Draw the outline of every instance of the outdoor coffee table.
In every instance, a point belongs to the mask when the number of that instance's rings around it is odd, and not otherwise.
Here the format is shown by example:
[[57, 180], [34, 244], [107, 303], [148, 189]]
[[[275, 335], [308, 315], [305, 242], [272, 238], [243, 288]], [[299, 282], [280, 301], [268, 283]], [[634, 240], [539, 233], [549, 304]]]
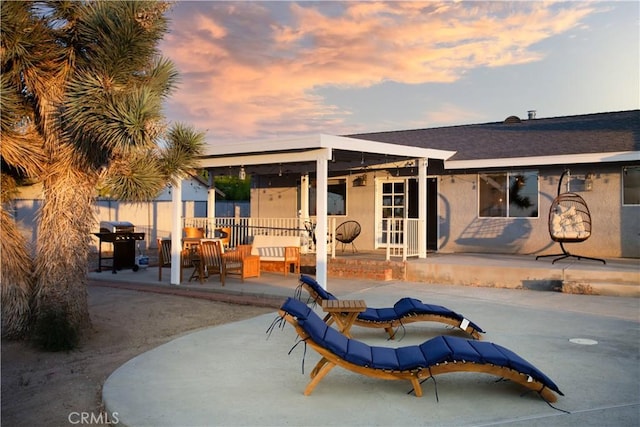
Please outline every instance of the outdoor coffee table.
[[334, 320], [337, 325], [339, 330], [345, 335], [350, 338], [350, 329], [359, 314], [367, 309], [366, 304], [364, 300], [344, 300], [322, 300], [322, 309], [329, 314], [325, 317], [325, 321], [330, 325]]

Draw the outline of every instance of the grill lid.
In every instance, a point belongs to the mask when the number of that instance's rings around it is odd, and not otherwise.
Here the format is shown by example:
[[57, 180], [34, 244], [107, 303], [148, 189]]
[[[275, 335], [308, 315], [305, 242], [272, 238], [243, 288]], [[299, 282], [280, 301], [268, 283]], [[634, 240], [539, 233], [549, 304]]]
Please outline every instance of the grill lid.
[[125, 221], [100, 221], [100, 232], [114, 233], [131, 232], [135, 232], [134, 226], [131, 222]]

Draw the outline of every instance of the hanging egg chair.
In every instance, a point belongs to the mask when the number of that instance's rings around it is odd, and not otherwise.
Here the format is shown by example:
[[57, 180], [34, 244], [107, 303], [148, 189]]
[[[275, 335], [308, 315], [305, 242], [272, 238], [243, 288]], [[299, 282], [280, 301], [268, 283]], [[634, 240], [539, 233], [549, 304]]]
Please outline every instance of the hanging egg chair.
[[585, 201], [580, 195], [570, 192], [561, 193], [563, 178], [570, 172], [566, 169], [561, 176], [558, 186], [558, 193], [551, 205], [548, 218], [548, 228], [551, 239], [559, 243], [563, 253], [536, 256], [536, 260], [545, 257], [556, 257], [552, 262], [552, 264], [559, 260], [568, 258], [587, 259], [604, 262], [606, 264], [604, 259], [588, 257], [569, 253], [564, 246], [565, 243], [577, 243], [585, 241], [591, 236], [592, 224], [590, 212]]

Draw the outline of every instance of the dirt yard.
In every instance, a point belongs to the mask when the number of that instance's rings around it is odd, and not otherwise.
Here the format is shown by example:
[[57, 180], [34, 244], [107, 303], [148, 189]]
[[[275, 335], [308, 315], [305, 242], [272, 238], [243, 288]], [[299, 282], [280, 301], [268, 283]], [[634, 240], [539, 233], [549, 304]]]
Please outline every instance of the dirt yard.
[[271, 308], [232, 304], [193, 298], [89, 285], [88, 290], [92, 328], [83, 341], [79, 349], [68, 353], [48, 353], [39, 351], [25, 343], [2, 341], [1, 354], [1, 425], [6, 426], [47, 426], [88, 425], [84, 421], [94, 419], [94, 425], [103, 421], [104, 411], [101, 404], [101, 392], [104, 381], [118, 367], [135, 356], [194, 330], [240, 320], [275, 311]]

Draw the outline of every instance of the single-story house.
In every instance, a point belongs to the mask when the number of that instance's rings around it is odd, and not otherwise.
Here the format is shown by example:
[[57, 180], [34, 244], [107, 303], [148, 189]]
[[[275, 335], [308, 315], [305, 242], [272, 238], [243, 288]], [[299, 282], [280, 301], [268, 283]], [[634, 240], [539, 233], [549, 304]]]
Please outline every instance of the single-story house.
[[[574, 247], [583, 256], [640, 258], [640, 110], [537, 119], [532, 111], [525, 120], [512, 115], [501, 122], [336, 136], [223, 145], [217, 145], [201, 159], [201, 166], [213, 173], [225, 173], [232, 167], [252, 176], [251, 209], [253, 218], [297, 218], [316, 223], [316, 235], [330, 235], [335, 225], [350, 220], [359, 222], [362, 230], [355, 243], [360, 250], [374, 250], [413, 245], [415, 250], [408, 255], [425, 256], [427, 251], [546, 255], [558, 252], [558, 244], [551, 240], [548, 227], [549, 209], [559, 190], [578, 193], [586, 201], [592, 216], [592, 233], [590, 238]], [[325, 241], [318, 239], [318, 251], [326, 253]], [[418, 233], [416, 242], [410, 242], [409, 232]], [[318, 265], [322, 265], [324, 255], [318, 255]], [[564, 173], [565, 179], [561, 186], [558, 181]], [[320, 269], [319, 278], [325, 280]]]
[[[549, 206], [558, 193], [558, 181], [564, 170], [570, 170], [561, 191], [576, 192], [586, 201], [592, 216], [592, 236], [575, 249], [582, 255], [603, 257], [640, 257], [640, 110], [537, 119], [532, 111], [526, 121], [512, 115], [502, 122], [424, 129], [349, 135], [353, 138], [403, 145], [455, 151], [454, 155], [443, 161], [430, 161], [428, 171], [428, 193], [427, 240], [429, 249], [445, 252], [482, 252], [510, 254], [541, 254], [558, 251], [557, 245], [550, 240], [548, 229]], [[408, 186], [406, 208], [411, 209], [411, 186], [415, 177], [405, 169], [394, 182], [403, 182]], [[370, 194], [376, 200], [383, 200], [386, 193], [383, 185]]]

